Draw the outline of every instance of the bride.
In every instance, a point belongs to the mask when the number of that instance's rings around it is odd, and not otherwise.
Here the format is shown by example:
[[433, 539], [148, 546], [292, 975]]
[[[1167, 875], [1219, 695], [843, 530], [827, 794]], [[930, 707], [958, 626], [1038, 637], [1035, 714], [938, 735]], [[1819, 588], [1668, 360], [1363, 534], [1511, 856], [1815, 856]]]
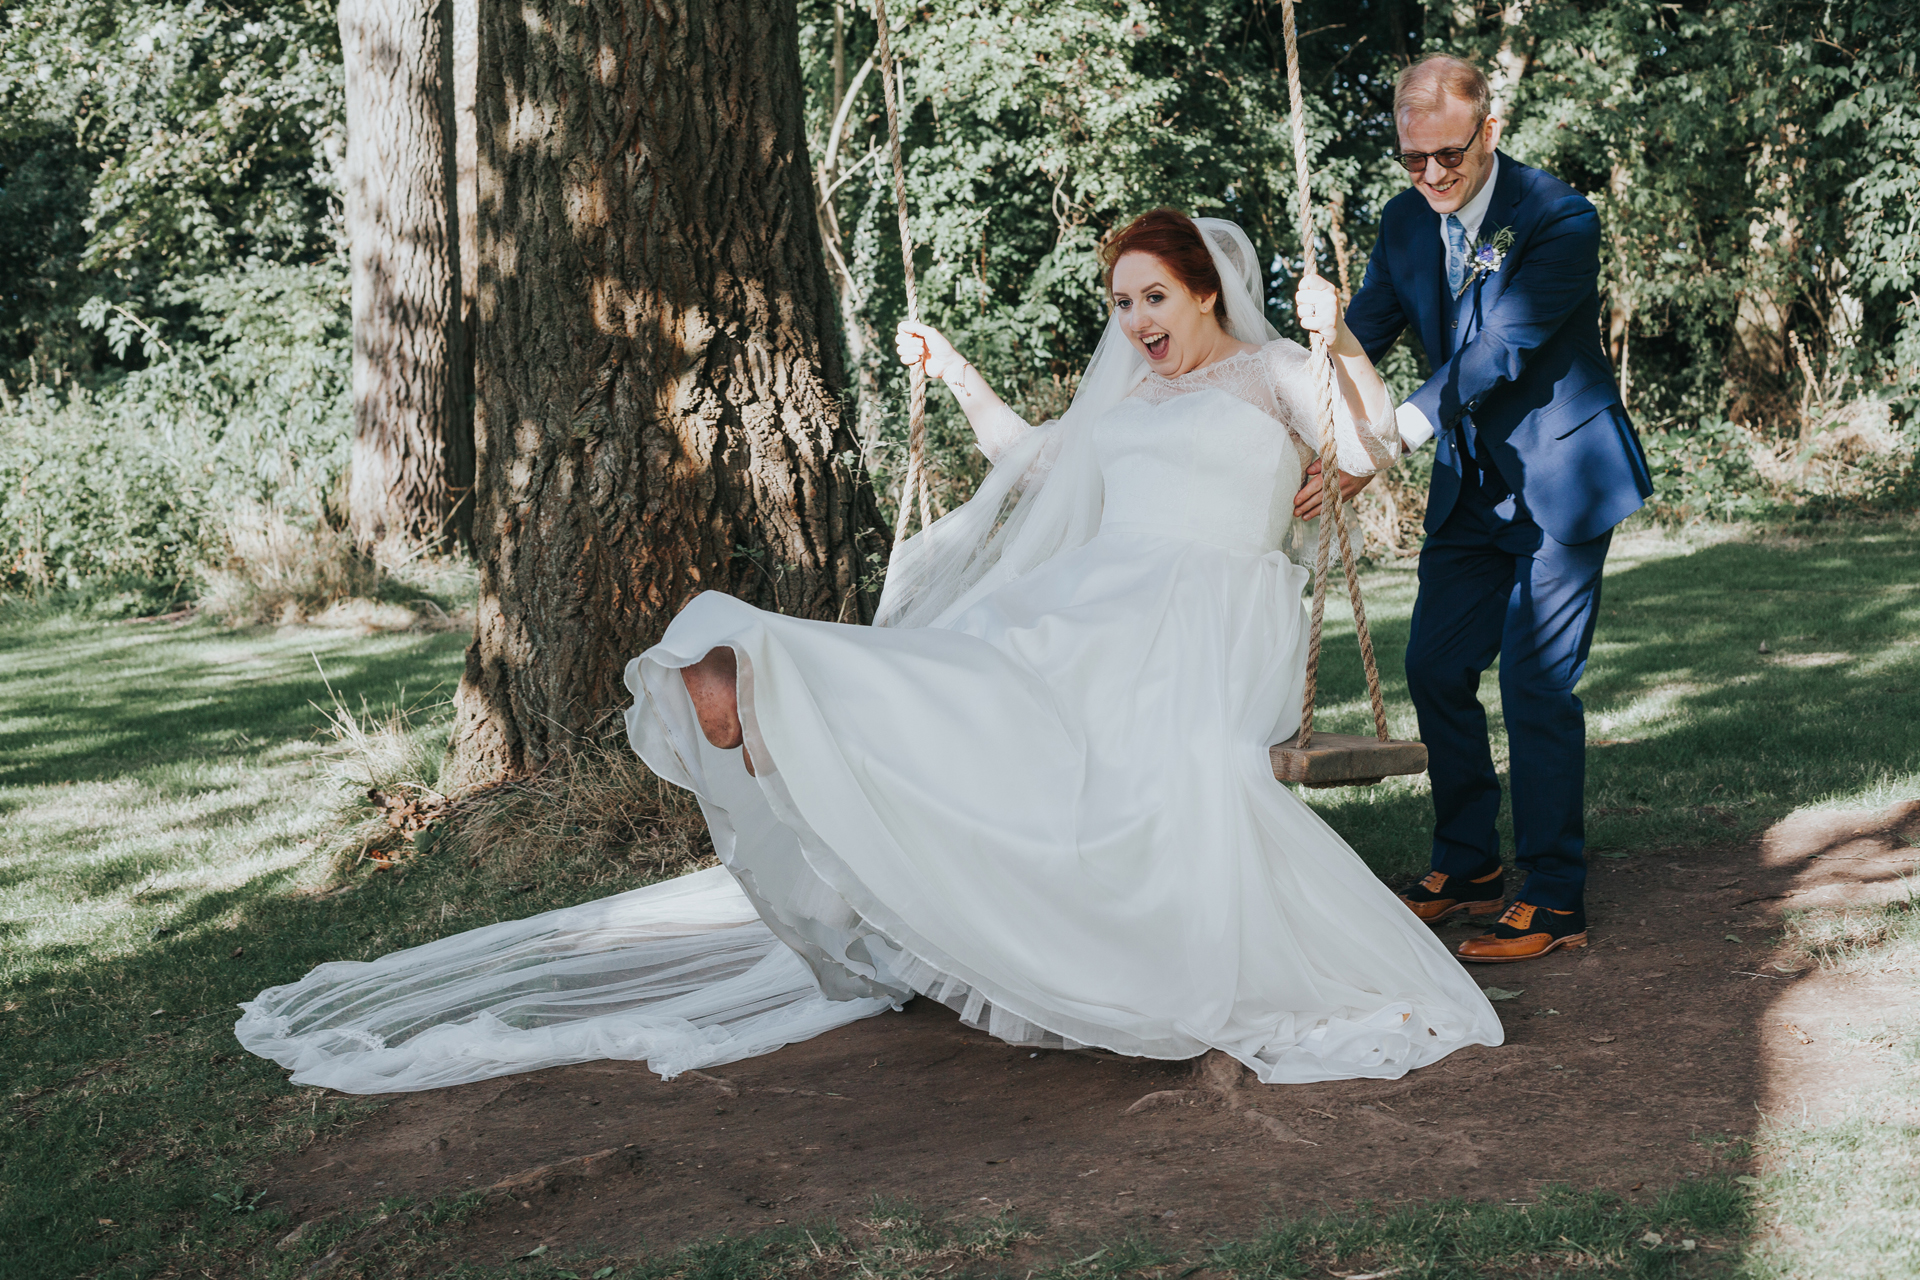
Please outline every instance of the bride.
[[[1313, 811], [1271, 777], [1266, 748], [1298, 728], [1304, 681], [1303, 571], [1282, 548], [1296, 545], [1293, 498], [1320, 442], [1305, 351], [1266, 323], [1259, 259], [1237, 225], [1158, 209], [1123, 229], [1104, 250], [1113, 315], [1065, 415], [1037, 428], [1022, 422], [933, 328], [901, 325], [899, 353], [951, 387], [994, 466], [974, 498], [896, 550], [874, 628], [770, 615], [717, 592], [699, 595], [628, 669], [630, 742], [657, 774], [699, 796], [722, 866], [606, 899], [472, 931], [365, 963], [330, 963], [241, 1007], [240, 1042], [313, 1084], [364, 1093], [426, 1089], [591, 1058], [643, 1059], [662, 1076], [754, 1056], [926, 995], [1006, 1042], [1175, 1060], [1222, 1049], [1270, 1083], [1399, 1076], [1468, 1044], [1500, 1044], [1498, 1017], [1453, 957]], [[1301, 322], [1333, 339], [1340, 469], [1365, 475], [1397, 456], [1390, 401], [1324, 282], [1310, 276], [1299, 294]]]

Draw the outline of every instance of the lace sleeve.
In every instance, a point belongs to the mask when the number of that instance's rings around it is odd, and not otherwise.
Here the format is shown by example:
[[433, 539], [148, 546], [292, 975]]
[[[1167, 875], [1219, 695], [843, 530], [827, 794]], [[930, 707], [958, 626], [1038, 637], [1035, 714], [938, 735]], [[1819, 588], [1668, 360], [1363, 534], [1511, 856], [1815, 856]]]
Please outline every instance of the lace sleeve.
[[[1311, 353], [1299, 344], [1281, 337], [1263, 348], [1276, 399], [1288, 410], [1285, 419], [1307, 448], [1317, 454], [1321, 444], [1314, 378], [1308, 366]], [[1356, 423], [1343, 396], [1335, 393], [1334, 412], [1339, 468], [1351, 475], [1371, 475], [1395, 462], [1401, 454], [1391, 397], [1379, 417], [1372, 422]]]
[[997, 463], [1009, 447], [1033, 430], [1033, 426], [1002, 403], [993, 413], [988, 421], [976, 427], [976, 434], [981, 451], [991, 463]]

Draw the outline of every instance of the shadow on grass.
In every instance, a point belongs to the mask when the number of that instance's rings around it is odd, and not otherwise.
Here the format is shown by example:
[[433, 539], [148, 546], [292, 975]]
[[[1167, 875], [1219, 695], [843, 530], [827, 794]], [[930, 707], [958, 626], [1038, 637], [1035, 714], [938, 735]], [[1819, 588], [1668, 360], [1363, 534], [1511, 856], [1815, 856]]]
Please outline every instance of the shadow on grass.
[[[391, 634], [365, 639], [334, 633], [219, 632], [200, 625], [183, 635], [162, 624], [76, 624], [54, 622], [31, 629], [43, 634], [39, 646], [13, 649], [4, 665], [7, 684], [6, 719], [0, 726], [0, 786], [59, 785], [112, 779], [183, 761], [240, 755], [267, 742], [314, 736], [330, 696], [328, 686], [355, 705], [361, 696], [388, 702], [405, 690], [419, 696], [437, 685], [448, 695], [466, 637], [455, 634]], [[325, 667], [325, 681], [315, 665], [316, 656]]]
[[[1605, 582], [1597, 638], [1581, 690], [1588, 714], [1588, 840], [1593, 851], [1721, 843], [1755, 834], [1800, 807], [1822, 803], [1880, 804], [1920, 776], [1920, 737], [1910, 728], [1920, 717], [1920, 534], [1900, 526], [1868, 526], [1799, 537], [1778, 535], [1646, 558], [1619, 554]], [[1426, 872], [1431, 811], [1423, 779], [1340, 793], [1304, 793], [1390, 883]], [[1415, 727], [1402, 666], [1412, 596], [1411, 565], [1380, 570], [1369, 577], [1369, 614], [1394, 731], [1410, 736]], [[1363, 689], [1360, 662], [1348, 632], [1329, 639], [1324, 686], [1343, 693]], [[1482, 682], [1498, 762], [1507, 757], [1495, 668]], [[1368, 732], [1364, 700], [1355, 697], [1329, 717], [1334, 730]], [[1513, 834], [1503, 813], [1503, 842], [1510, 852]]]
[[[282, 1218], [231, 1211], [232, 1192], [264, 1159], [379, 1106], [289, 1087], [280, 1068], [240, 1053], [230, 1037], [235, 1004], [326, 961], [358, 959], [565, 902], [566, 888], [523, 895], [464, 879], [456, 867], [431, 862], [409, 878], [382, 878], [322, 897], [291, 867], [265, 868], [207, 888], [167, 887], [125, 907], [132, 945], [101, 945], [77, 921], [89, 904], [72, 903], [73, 933], [34, 944], [12, 920], [0, 1021], [0, 1071], [13, 1095], [0, 1145], [0, 1212], [11, 1229], [0, 1275], [56, 1276], [247, 1270]], [[1883, 531], [1813, 540], [1722, 545], [1621, 566], [1607, 581], [1599, 637], [1584, 690], [1596, 747], [1589, 753], [1590, 837], [1597, 848], [1725, 840], [1751, 833], [1796, 809], [1920, 772], [1920, 742], [1909, 728], [1920, 708], [1920, 595], [1913, 586], [1920, 535]], [[250, 769], [264, 746], [314, 735], [329, 694], [299, 637], [54, 623], [0, 630], [6, 690], [0, 723], [0, 787], [36, 789], [0, 796], [0, 814], [47, 806], [47, 790], [71, 782], [132, 782], [158, 796], [185, 796], [206, 785], [182, 761]], [[347, 637], [311, 636], [335, 691], [351, 703], [429, 689], [456, 671], [462, 636]], [[1393, 876], [1424, 868], [1429, 803], [1420, 785], [1403, 783], [1313, 800], [1381, 873]], [[1381, 571], [1371, 614], [1398, 733], [1413, 728], [1399, 661], [1406, 641], [1411, 569]], [[1233, 1268], [1289, 1267], [1283, 1256], [1360, 1257], [1365, 1241], [1287, 1228], [1231, 1257]], [[90, 897], [125, 889], [145, 871], [81, 856], [72, 875]], [[1362, 687], [1357, 654], [1337, 637], [1327, 650], [1326, 686], [1347, 692]], [[1737, 1229], [1738, 1206], [1687, 1202], [1672, 1211], [1707, 1232]], [[176, 821], [209, 831], [254, 812], [237, 802], [195, 812]], [[106, 824], [78, 821], [60, 836], [84, 855], [111, 834]], [[30, 888], [43, 869], [0, 861], [0, 890]], [[1481, 1206], [1487, 1231], [1518, 1230], [1496, 1206]], [[1356, 699], [1328, 727], [1353, 728], [1362, 714]], [[1444, 1205], [1431, 1207], [1419, 1230], [1441, 1231]]]

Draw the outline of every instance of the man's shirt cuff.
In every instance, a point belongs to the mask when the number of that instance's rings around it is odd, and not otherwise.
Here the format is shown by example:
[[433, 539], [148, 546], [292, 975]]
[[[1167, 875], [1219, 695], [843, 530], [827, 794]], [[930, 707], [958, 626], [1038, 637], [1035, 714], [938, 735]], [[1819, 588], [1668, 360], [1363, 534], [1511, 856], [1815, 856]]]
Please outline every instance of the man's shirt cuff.
[[1397, 431], [1408, 453], [1415, 451], [1435, 436], [1435, 429], [1422, 411], [1412, 401], [1401, 403], [1395, 414]]

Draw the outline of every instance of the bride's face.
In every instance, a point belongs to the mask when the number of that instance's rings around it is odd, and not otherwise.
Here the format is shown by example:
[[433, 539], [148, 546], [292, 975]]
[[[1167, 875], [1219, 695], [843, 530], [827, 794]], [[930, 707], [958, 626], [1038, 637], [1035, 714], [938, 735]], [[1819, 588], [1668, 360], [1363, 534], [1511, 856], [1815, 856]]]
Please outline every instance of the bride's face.
[[1188, 291], [1158, 258], [1140, 251], [1122, 255], [1113, 265], [1111, 281], [1112, 299], [1122, 328], [1156, 373], [1169, 377], [1188, 372], [1214, 359], [1225, 334], [1216, 317], [1217, 295], [1200, 298]]

